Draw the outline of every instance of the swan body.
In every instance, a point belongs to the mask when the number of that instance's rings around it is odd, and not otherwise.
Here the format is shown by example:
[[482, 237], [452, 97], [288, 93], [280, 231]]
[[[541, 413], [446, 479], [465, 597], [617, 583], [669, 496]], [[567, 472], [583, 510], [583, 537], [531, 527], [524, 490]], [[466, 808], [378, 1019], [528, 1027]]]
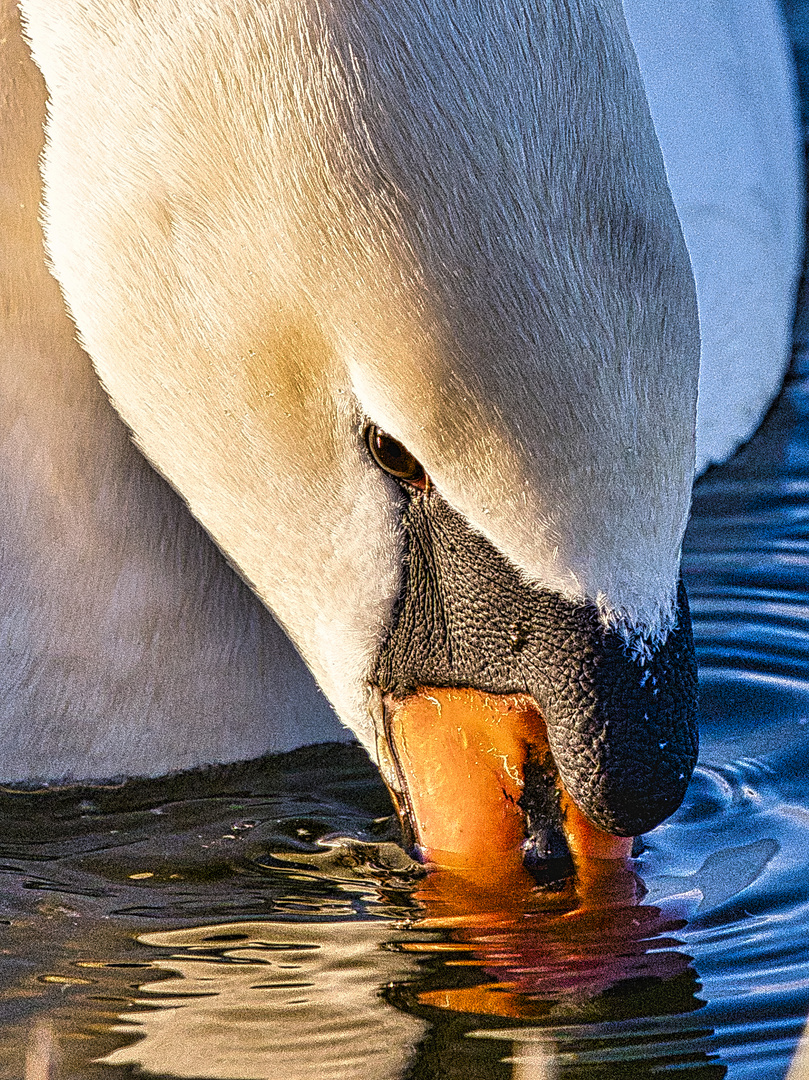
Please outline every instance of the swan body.
[[[665, 176], [678, 191], [677, 125], [656, 114], [662, 158], [620, 6], [612, 0], [523, 10], [523, 5], [452, 5], [458, 26], [438, 4], [396, 5], [396, 17], [369, 3], [199, 5], [192, 21], [183, 4], [25, 0], [26, 28], [50, 93], [44, 196], [48, 251], [71, 314], [113, 404], [141, 449], [284, 627], [342, 721], [376, 755], [380, 695], [371, 675], [394, 622], [405, 570], [401, 487], [377, 468], [362, 443], [365, 424], [378, 424], [417, 456], [446, 504], [509, 563], [525, 585], [595, 609], [640, 657], [664, 643], [677, 617], [675, 591], [693, 470], [699, 344], [690, 265]], [[276, 623], [231, 573], [177, 498], [142, 462], [95, 379], [45, 266], [36, 225], [43, 92], [17, 38], [7, 33], [4, 47], [13, 90], [3, 121], [6, 144], [26, 151], [4, 155], [8, 247], [2, 492], [9, 508], [1, 541], [3, 780], [152, 774], [347, 736]], [[699, 444], [702, 465], [741, 441], [782, 376], [800, 243], [800, 189], [788, 67], [769, 5], [760, 5], [778, 108], [772, 139], [783, 148], [765, 194], [752, 165], [744, 183], [759, 198], [760, 258], [770, 290], [756, 309], [766, 324], [755, 352], [771, 361], [752, 398]], [[712, 306], [713, 254], [691, 239], [703, 325], [721, 325], [728, 291]], [[727, 205], [693, 205], [684, 227], [698, 236], [700, 215], [743, 242], [735, 188]], [[703, 356], [703, 384], [712, 387], [728, 355], [747, 356], [741, 323], [732, 346]], [[638, 46], [651, 102], [654, 64]], [[625, 5], [638, 43], [645, 17]], [[737, 156], [732, 144], [718, 155], [719, 173]], [[4, 0], [4, 31], [14, 23], [14, 4]]]
[[0, 655], [1, 779], [8, 781], [155, 775], [212, 761], [247, 759], [309, 743], [350, 739], [283, 631], [227, 565], [174, 492], [149, 468], [109, 403], [86, 353], [79, 347], [57, 283], [47, 269], [39, 220], [41, 185], [38, 166], [45, 118], [45, 90], [22, 38], [16, 2], [9, 0], [0, 7], [4, 101], [0, 114], [2, 158], [2, 410], [0, 414], [0, 485], [3, 509], [0, 530]]
[[666, 165], [667, 175], [694, 268], [700, 312], [702, 355], [699, 388], [696, 458], [698, 474], [712, 463], [722, 461], [752, 435], [781, 384], [790, 357], [796, 287], [804, 252], [803, 217], [804, 198], [803, 145], [798, 119], [794, 70], [780, 11], [773, 3], [736, 2], [717, 4], [658, 5], [648, 0], [625, 0], [624, 9]]

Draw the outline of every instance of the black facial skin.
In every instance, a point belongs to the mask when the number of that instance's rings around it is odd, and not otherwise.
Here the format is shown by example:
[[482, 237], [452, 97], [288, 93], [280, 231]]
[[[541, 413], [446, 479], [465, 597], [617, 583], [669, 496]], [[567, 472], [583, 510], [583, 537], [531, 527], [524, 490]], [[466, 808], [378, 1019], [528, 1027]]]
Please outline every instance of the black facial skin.
[[[402, 517], [406, 547], [404, 580], [392, 630], [378, 657], [375, 680], [383, 691], [401, 699], [420, 687], [467, 687], [498, 694], [528, 692], [542, 710], [556, 767], [569, 794], [592, 822], [613, 835], [636, 836], [660, 823], [679, 807], [697, 760], [697, 674], [687, 596], [679, 586], [677, 623], [662, 646], [643, 664], [630, 656], [620, 635], [603, 629], [594, 606], [573, 604], [558, 594], [524, 585], [511, 565], [428, 485], [425, 492], [403, 484], [408, 496]], [[532, 802], [531, 770], [526, 770], [526, 804]], [[535, 803], [548, 797], [537, 789]]]

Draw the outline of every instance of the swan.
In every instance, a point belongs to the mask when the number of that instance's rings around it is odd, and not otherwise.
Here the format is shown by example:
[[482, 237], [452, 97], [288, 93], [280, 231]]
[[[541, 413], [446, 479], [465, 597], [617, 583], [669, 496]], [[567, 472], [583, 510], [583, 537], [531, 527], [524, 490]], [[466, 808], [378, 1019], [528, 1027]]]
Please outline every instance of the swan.
[[[801, 246], [801, 179], [790, 70], [781, 27], [770, 2], [678, 6], [676, 15], [630, 0], [574, 0], [544, 4], [428, 0], [384, 6], [362, 0], [199, 3], [191, 13], [179, 0], [23, 0], [24, 38], [13, 0], [2, 0], [3, 355], [0, 726], [0, 781], [29, 783], [153, 775], [355, 736], [369, 751], [420, 842], [430, 850], [513, 848], [529, 819], [547, 810], [543, 776], [558, 793], [569, 841], [612, 853], [679, 805], [696, 759], [695, 662], [678, 562], [695, 467], [723, 457], [750, 434], [783, 375]], [[691, 105], [690, 127], [677, 126], [684, 85], [701, 87], [717, 111]], [[695, 437], [700, 307], [705, 408]], [[460, 753], [462, 780], [447, 778], [444, 763]], [[760, 67], [765, 85], [751, 96], [750, 73]]]

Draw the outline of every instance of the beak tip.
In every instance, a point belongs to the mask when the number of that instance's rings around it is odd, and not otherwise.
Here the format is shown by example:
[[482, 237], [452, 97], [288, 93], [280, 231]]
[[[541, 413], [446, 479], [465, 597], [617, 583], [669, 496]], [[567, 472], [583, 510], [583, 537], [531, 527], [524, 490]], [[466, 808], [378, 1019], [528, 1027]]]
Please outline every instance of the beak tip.
[[598, 785], [582, 791], [577, 789], [575, 782], [567, 789], [571, 797], [585, 816], [600, 829], [615, 836], [632, 837], [651, 831], [674, 813], [683, 802], [695, 763], [678, 770], [676, 778], [660, 777], [641, 783], [621, 778], [618, 783], [613, 783], [608, 773], [604, 775]]

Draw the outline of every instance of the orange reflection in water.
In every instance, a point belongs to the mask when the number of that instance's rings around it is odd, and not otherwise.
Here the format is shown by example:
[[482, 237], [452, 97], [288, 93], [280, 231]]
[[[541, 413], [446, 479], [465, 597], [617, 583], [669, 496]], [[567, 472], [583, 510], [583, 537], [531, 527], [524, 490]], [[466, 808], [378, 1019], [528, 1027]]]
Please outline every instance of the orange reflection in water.
[[[560, 997], [581, 994], [593, 997], [627, 979], [670, 979], [689, 968], [690, 958], [671, 950], [676, 941], [661, 936], [683, 924], [666, 922], [658, 908], [641, 906], [644, 888], [631, 867], [632, 839], [606, 834], [587, 820], [568, 795], [554, 770], [545, 724], [534, 700], [526, 694], [495, 695], [464, 688], [423, 688], [402, 700], [386, 699], [385, 752], [398, 775], [396, 795], [404, 825], [409, 827], [433, 868], [415, 894], [424, 911], [415, 928], [442, 932], [444, 940], [407, 943], [406, 950], [439, 956], [447, 975], [441, 986], [420, 987], [416, 996], [421, 1005], [467, 1013], [530, 1019], [544, 1015]], [[521, 804], [527, 765], [540, 762], [557, 794], [560, 824], [573, 861], [574, 876], [552, 889], [539, 887], [523, 866], [526, 817]]]
[[453, 969], [468, 968], [468, 979], [458, 978], [458, 984], [419, 990], [419, 1004], [464, 1013], [535, 1020], [547, 1014], [560, 997], [594, 997], [627, 980], [669, 980], [686, 971], [692, 958], [676, 951], [677, 940], [667, 935], [685, 925], [665, 918], [659, 908], [638, 903], [643, 887], [627, 859], [578, 859], [577, 875], [552, 892], [539, 888], [522, 868], [507, 878], [498, 872], [476, 876], [438, 867], [422, 881], [417, 896], [425, 913], [414, 927], [446, 931], [445, 941], [408, 942], [406, 951], [440, 954], [451, 983]]

